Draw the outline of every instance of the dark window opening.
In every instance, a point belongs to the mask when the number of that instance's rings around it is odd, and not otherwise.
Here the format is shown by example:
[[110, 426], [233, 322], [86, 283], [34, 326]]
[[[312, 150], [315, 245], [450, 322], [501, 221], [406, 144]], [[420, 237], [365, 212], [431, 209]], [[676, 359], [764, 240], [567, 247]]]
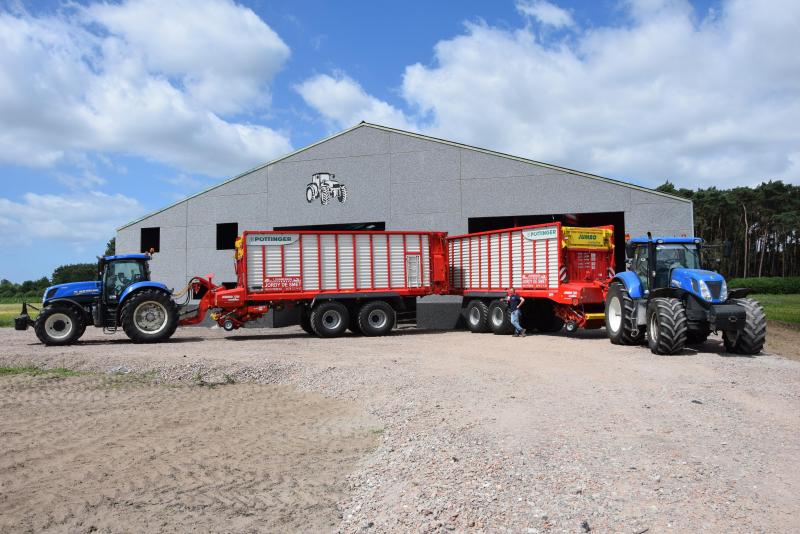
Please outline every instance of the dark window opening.
[[220, 223], [216, 225], [216, 250], [231, 250], [235, 248], [235, 243], [238, 236], [238, 223]]
[[472, 233], [539, 224], [557, 221], [566, 226], [585, 226], [583, 227], [614, 225], [615, 257], [616, 270], [622, 272], [625, 268], [625, 229], [624, 212], [599, 212], [596, 213], [558, 214], [536, 215], [526, 215], [468, 218], [468, 232]]
[[357, 231], [381, 231], [385, 230], [385, 222], [361, 222], [359, 223], [323, 224], [319, 225], [308, 225], [273, 227], [273, 230], [280, 231], [303, 230], [316, 230], [327, 231], [334, 230]]
[[148, 228], [141, 228], [140, 241], [140, 252], [144, 253], [149, 252], [160, 252], [160, 227], [152, 227]]

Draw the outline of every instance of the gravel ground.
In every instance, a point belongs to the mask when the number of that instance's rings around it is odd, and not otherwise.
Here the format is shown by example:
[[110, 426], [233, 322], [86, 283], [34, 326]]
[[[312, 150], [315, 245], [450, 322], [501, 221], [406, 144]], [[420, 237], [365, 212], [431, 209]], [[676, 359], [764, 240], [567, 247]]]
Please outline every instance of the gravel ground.
[[49, 348], [39, 345], [31, 332], [0, 331], [0, 364], [33, 364], [110, 372], [156, 372], [164, 380], [191, 380], [199, 372], [208, 380], [221, 380], [223, 373], [254, 382], [287, 384], [335, 398], [353, 400], [382, 423], [381, 442], [349, 478], [349, 495], [339, 503], [341, 532], [473, 531], [546, 532], [796, 532], [800, 530], [800, 363], [771, 355], [740, 357], [724, 354], [719, 338], [710, 338], [703, 346], [672, 357], [656, 357], [643, 347], [610, 346], [602, 331], [581, 333], [578, 337], [532, 336], [522, 339], [459, 332], [431, 333], [405, 331], [383, 338], [315, 339], [294, 328], [275, 330], [244, 330], [231, 334], [213, 329], [180, 329], [173, 342], [151, 346], [134, 345], [122, 338], [87, 332], [86, 341], [72, 347]]

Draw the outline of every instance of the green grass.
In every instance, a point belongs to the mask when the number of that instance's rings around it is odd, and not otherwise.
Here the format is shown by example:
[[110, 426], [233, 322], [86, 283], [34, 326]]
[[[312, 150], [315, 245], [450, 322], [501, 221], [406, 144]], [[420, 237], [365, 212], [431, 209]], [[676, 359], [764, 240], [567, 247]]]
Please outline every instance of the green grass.
[[800, 294], [756, 294], [748, 296], [759, 302], [763, 307], [768, 320], [778, 321], [796, 324], [800, 324]]
[[[14, 323], [14, 318], [21, 312], [21, 303], [2, 303], [0, 306], [0, 327], [13, 327]], [[32, 320], [36, 318], [37, 312], [31, 308], [28, 308], [28, 312]]]
[[24, 366], [14, 367], [0, 366], [0, 376], [7, 376], [23, 374], [34, 375], [32, 376], [45, 375], [59, 377], [64, 377], [77, 376], [83, 373], [65, 368], [53, 368], [49, 369], [33, 366]]

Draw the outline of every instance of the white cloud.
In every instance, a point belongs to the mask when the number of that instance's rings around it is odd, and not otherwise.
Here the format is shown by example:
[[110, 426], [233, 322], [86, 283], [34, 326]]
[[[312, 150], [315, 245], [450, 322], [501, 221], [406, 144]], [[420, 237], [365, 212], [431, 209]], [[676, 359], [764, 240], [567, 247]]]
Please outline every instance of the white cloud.
[[402, 111], [366, 93], [358, 83], [349, 77], [342, 75], [335, 77], [327, 75], [317, 75], [295, 87], [307, 104], [319, 111], [325, 118], [337, 126], [344, 127], [352, 126], [362, 121], [371, 122], [403, 129], [414, 129], [414, 125], [406, 119]]
[[541, 24], [552, 26], [555, 28], [568, 27], [573, 27], [575, 23], [570, 13], [566, 10], [544, 0], [521, 0], [517, 2], [516, 7], [519, 12], [535, 19]]
[[292, 149], [286, 135], [264, 126], [226, 119], [226, 115], [262, 111], [270, 102], [269, 84], [289, 55], [289, 49], [276, 33], [250, 10], [225, 0], [206, 0], [163, 2], [152, 0], [131, 0], [118, 4], [94, 4], [58, 15], [37, 17], [26, 13], [0, 12], [0, 130], [0, 161], [50, 167], [73, 153], [100, 152], [132, 154], [170, 164], [189, 171], [215, 175], [229, 175]]
[[145, 210], [137, 200], [121, 194], [110, 195], [94, 191], [85, 193], [61, 196], [26, 193], [20, 203], [4, 198], [0, 198], [0, 247], [28, 243], [34, 240], [51, 240], [78, 246], [100, 242], [108, 239], [115, 234], [115, 228], [141, 215]]
[[525, 25], [517, 29], [503, 29], [481, 24], [467, 24], [464, 34], [436, 43], [433, 63], [409, 65], [404, 72], [401, 93], [409, 111], [401, 115], [401, 110], [364, 93], [355, 81], [343, 77], [357, 98], [333, 98], [334, 91], [320, 91], [321, 96], [304, 99], [324, 116], [344, 126], [358, 121], [336, 108], [342, 101], [370, 103], [356, 108], [390, 109], [393, 123], [405, 123], [425, 133], [652, 186], [668, 179], [683, 186], [727, 186], [755, 183], [765, 178], [800, 182], [800, 56], [796, 51], [796, 30], [800, 25], [800, 3], [790, 0], [726, 1], [719, 10], [698, 15], [686, 1], [632, 0], [624, 4], [624, 25], [574, 30], [567, 41], [547, 42]]

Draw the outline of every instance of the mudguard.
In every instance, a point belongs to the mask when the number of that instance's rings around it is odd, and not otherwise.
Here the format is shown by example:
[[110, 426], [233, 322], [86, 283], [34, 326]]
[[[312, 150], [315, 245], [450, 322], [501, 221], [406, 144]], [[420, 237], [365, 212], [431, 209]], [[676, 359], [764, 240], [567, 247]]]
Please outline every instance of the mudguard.
[[617, 274], [612, 281], [618, 281], [622, 283], [628, 292], [629, 296], [634, 299], [641, 299], [643, 295], [640, 278], [633, 272], [631, 271], [624, 271]]
[[125, 288], [119, 298], [118, 305], [121, 306], [127, 297], [131, 294], [143, 289], [154, 289], [159, 290], [171, 295], [172, 291], [164, 284], [158, 282], [146, 281], [137, 282]]

